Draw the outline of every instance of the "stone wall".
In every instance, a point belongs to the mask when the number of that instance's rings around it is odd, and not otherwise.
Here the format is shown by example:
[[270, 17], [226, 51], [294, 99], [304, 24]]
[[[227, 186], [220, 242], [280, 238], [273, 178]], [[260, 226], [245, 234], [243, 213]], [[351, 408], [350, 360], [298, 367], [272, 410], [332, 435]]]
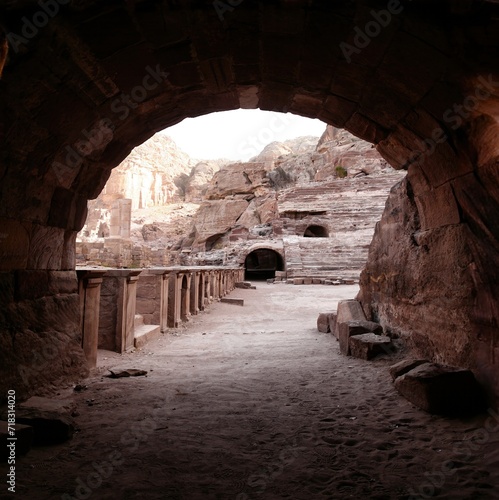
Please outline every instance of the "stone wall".
[[161, 295], [161, 281], [157, 275], [148, 275], [147, 271], [143, 271], [140, 276], [137, 286], [137, 301], [136, 312], [143, 316], [144, 324], [151, 325], [160, 325]]

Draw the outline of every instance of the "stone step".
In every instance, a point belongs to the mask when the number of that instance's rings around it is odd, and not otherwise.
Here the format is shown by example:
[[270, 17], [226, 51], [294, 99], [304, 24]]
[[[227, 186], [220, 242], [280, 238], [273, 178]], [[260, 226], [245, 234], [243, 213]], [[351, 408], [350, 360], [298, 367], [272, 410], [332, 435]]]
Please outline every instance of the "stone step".
[[143, 324], [144, 326], [144, 320], [142, 315], [140, 314], [135, 314], [134, 321], [134, 329], [140, 328]]
[[161, 333], [161, 329], [159, 325], [146, 325], [142, 324], [134, 329], [134, 345], [137, 350], [145, 346], [147, 343], [160, 337]]

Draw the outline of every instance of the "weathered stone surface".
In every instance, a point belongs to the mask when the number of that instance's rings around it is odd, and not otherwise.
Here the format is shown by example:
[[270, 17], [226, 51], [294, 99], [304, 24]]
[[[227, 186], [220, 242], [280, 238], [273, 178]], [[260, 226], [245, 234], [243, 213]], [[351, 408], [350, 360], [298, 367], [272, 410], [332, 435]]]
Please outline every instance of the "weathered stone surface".
[[431, 413], [455, 416], [471, 414], [484, 410], [485, 404], [483, 390], [476, 380], [474, 374], [469, 370], [432, 363], [424, 363], [395, 379], [395, 387], [401, 395], [420, 408]]
[[223, 303], [225, 303], [233, 305], [244, 306], [244, 299], [234, 298], [229, 298], [225, 297], [221, 299], [222, 304]]
[[337, 328], [339, 333], [338, 337], [340, 348], [340, 352], [345, 355], [350, 355], [350, 337], [357, 335], [360, 335], [377, 331], [379, 335], [382, 331], [377, 323], [371, 322], [364, 320], [353, 320], [340, 323], [337, 318]]
[[407, 359], [395, 364], [391, 366], [389, 370], [392, 380], [394, 380], [415, 368], [421, 365], [430, 362], [426, 360]]
[[362, 308], [359, 302], [355, 300], [346, 300], [342, 301], [339, 301], [337, 311], [337, 319], [336, 328], [334, 332], [335, 336], [339, 339], [339, 328], [341, 324], [350, 321], [366, 321], [366, 317]]
[[236, 282], [235, 284], [235, 288], [244, 289], [255, 289], [257, 288], [250, 283], [252, 282]]
[[318, 318], [317, 321], [317, 328], [319, 332], [324, 333], [329, 333], [331, 332], [330, 327], [330, 319], [331, 313], [321, 313]]
[[468, 299], [476, 294], [473, 273], [473, 254], [469, 244], [468, 229], [464, 224], [450, 225], [424, 231], [420, 228], [420, 216], [412, 191], [411, 183], [406, 179], [393, 188], [389, 198], [382, 218], [376, 229], [374, 238], [370, 248], [368, 262], [361, 276], [361, 290], [358, 297], [362, 303], [368, 316], [374, 317], [385, 327], [399, 335], [415, 348], [418, 356], [459, 366], [474, 367], [471, 355], [473, 351], [472, 303]]
[[[7, 444], [13, 442], [8, 440], [9, 437], [16, 437], [15, 446], [15, 456], [25, 455], [31, 448], [33, 441], [34, 434], [33, 427], [17, 423], [13, 425], [9, 425], [6, 421], [0, 420], [0, 444], [2, 451], [0, 455], [0, 460], [7, 460], [10, 454], [10, 450], [7, 446]], [[15, 436], [10, 435], [9, 431], [12, 427], [14, 428]]]
[[336, 331], [337, 317], [337, 313], [330, 313], [329, 316], [329, 328], [330, 332], [334, 334]]
[[76, 428], [76, 424], [70, 414], [74, 404], [68, 400], [59, 400], [37, 397], [33, 397], [18, 406], [16, 413], [16, 421], [22, 424], [32, 426], [34, 433], [34, 445], [48, 445], [63, 442], [71, 438]]
[[364, 334], [350, 336], [348, 343], [349, 343], [349, 347], [350, 355], [354, 357], [366, 360], [370, 360], [380, 354], [386, 354], [391, 352], [389, 348], [393, 345], [389, 337], [372, 333], [368, 333]]

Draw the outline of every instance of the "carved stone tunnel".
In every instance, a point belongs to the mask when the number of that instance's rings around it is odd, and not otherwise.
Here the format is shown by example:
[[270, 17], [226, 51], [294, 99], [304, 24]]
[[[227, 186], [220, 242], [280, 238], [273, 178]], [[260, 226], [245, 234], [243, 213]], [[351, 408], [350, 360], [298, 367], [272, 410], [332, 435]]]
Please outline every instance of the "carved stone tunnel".
[[282, 256], [274, 250], [266, 248], [260, 248], [250, 252], [246, 257], [245, 262], [245, 279], [250, 280], [260, 280], [271, 279], [275, 277], [277, 271], [284, 271], [284, 262]]
[[[35, 0], [5, 3], [0, 9], [0, 28], [10, 44], [0, 86], [0, 372], [0, 391], [16, 386], [20, 395], [33, 393], [38, 386], [73, 379], [87, 370], [82, 350], [75, 260], [75, 236], [85, 221], [87, 200], [97, 197], [112, 170], [135, 147], [157, 132], [184, 119], [216, 111], [244, 108], [289, 112], [322, 120], [375, 144], [379, 152], [396, 168], [408, 170], [407, 180], [393, 191], [376, 234], [362, 279], [360, 298], [366, 311], [386, 328], [401, 334], [424, 354], [435, 360], [472, 367], [492, 397], [499, 395], [499, 171], [497, 167], [499, 95], [499, 5], [492, 0], [444, 1], [432, 6], [426, 1], [273, 1], [246, 0], [237, 6], [217, 10], [209, 0], [111, 2], [95, 1], [54, 2], [48, 15]], [[48, 364], [43, 363], [46, 348], [59, 355]], [[26, 382], [21, 371], [27, 368], [37, 375]]]

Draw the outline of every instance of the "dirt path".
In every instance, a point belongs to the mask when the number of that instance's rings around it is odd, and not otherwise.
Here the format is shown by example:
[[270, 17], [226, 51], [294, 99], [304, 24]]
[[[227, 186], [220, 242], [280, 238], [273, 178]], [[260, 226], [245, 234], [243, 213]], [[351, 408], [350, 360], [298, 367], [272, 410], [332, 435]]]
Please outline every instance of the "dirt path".
[[355, 296], [356, 287], [295, 286], [258, 284], [258, 290], [235, 291], [230, 296], [245, 298], [245, 307], [217, 303], [191, 321], [189, 326], [148, 345], [144, 350], [122, 356], [107, 352], [100, 353], [101, 375], [108, 367], [148, 369], [148, 377], [110, 379], [97, 375], [86, 381], [88, 390], [70, 395], [77, 401], [79, 433], [66, 445], [34, 449], [17, 464], [18, 493], [15, 498], [43, 500], [58, 498], [137, 499], [375, 499], [443, 498], [448, 499], [499, 499], [499, 490], [494, 489], [484, 460], [492, 463], [496, 447], [493, 434], [484, 437], [485, 416], [471, 420], [449, 420], [424, 414], [395, 393], [386, 368], [394, 361], [380, 359], [370, 363], [341, 356], [334, 337], [316, 332], [317, 313], [334, 309], [336, 300]]

